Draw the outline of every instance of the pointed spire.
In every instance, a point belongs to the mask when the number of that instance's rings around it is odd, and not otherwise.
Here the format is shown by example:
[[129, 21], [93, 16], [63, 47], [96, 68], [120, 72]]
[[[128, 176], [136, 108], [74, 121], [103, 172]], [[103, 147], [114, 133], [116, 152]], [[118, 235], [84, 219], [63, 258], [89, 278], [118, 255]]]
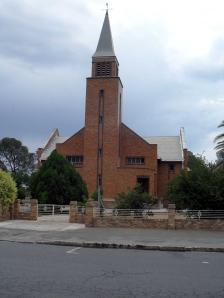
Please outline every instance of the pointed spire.
[[97, 48], [93, 56], [94, 57], [106, 57], [115, 56], [114, 48], [113, 43], [110, 25], [109, 17], [108, 13], [108, 9], [107, 8], [106, 12], [103, 25], [98, 43]]

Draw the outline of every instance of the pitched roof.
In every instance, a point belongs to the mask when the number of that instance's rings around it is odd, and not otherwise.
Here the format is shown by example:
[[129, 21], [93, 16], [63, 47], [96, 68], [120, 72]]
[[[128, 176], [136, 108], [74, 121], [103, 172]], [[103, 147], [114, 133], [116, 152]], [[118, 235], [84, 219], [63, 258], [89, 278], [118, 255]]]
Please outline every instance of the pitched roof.
[[43, 148], [43, 151], [40, 158], [41, 160], [45, 160], [49, 157], [52, 152], [52, 151], [56, 149], [56, 145], [57, 143], [61, 143], [65, 142], [68, 138], [67, 137], [63, 137], [59, 135], [59, 133], [58, 129], [54, 129], [49, 136], [46, 143], [45, 144]]
[[98, 43], [97, 48], [93, 56], [94, 57], [106, 57], [115, 56], [115, 55], [112, 36], [111, 31], [109, 18], [108, 11], [106, 11], [106, 12], [103, 25]]
[[150, 137], [144, 137], [145, 140], [149, 143], [153, 144], [157, 144], [157, 149], [158, 151], [157, 158], [162, 160], [163, 161], [183, 161], [183, 153], [181, 141], [181, 137], [179, 136], [154, 136]]

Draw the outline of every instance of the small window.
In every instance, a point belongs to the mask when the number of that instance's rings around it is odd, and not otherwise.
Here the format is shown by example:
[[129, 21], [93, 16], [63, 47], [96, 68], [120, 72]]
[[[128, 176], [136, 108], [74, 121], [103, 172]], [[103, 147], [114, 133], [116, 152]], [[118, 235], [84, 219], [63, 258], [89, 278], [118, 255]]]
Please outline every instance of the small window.
[[169, 163], [169, 170], [171, 171], [175, 171], [175, 164], [171, 163], [170, 165]]
[[78, 156], [72, 155], [74, 156], [66, 156], [66, 159], [74, 165], [82, 165], [83, 163], [83, 156]]
[[130, 165], [141, 165], [145, 163], [145, 158], [143, 157], [127, 157], [126, 160], [127, 164]]

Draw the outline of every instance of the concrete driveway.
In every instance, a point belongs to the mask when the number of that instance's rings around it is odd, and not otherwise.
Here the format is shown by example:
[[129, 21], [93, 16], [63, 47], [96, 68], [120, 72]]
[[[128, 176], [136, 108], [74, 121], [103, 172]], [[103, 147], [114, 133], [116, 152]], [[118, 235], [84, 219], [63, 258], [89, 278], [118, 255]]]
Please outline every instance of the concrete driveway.
[[38, 221], [18, 220], [12, 220], [8, 221], [0, 222], [0, 228], [9, 229], [25, 230], [36, 231], [41, 231], [45, 232], [50, 231], [61, 231], [74, 230], [86, 228], [84, 224], [69, 223], [68, 220], [68, 215], [57, 215], [53, 216], [51, 215], [49, 216], [44, 216], [38, 217]]

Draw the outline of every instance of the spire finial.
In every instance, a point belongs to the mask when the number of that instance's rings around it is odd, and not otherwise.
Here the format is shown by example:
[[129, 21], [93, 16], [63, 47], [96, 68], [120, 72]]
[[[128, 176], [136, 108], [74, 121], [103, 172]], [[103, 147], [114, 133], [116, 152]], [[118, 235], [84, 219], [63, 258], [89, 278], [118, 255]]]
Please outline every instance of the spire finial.
[[106, 9], [101, 9], [104, 10], [106, 11], [107, 14], [109, 10], [112, 10], [112, 8], [109, 8], [109, 4], [110, 3], [106, 2]]

